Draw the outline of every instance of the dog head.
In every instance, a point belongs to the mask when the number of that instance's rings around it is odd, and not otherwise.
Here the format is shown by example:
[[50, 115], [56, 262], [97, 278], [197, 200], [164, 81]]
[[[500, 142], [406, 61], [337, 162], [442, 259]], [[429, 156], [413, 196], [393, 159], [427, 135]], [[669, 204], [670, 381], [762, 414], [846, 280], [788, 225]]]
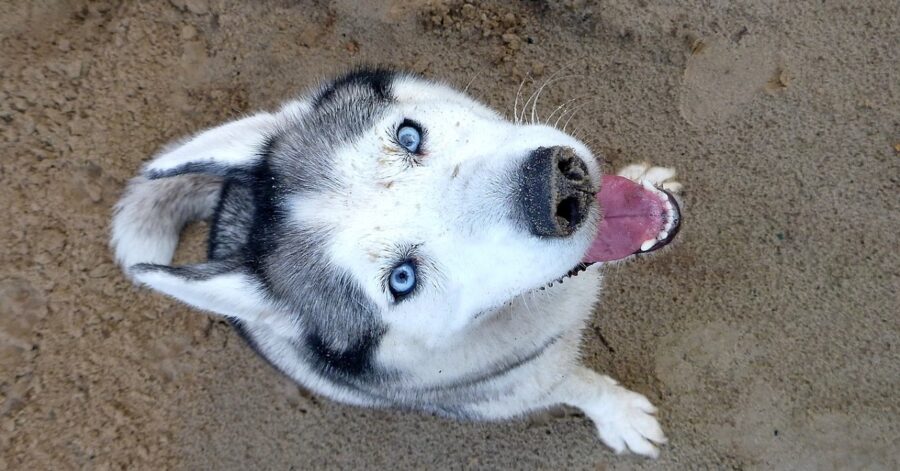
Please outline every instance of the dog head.
[[211, 229], [210, 262], [190, 267], [139, 265], [131, 270], [137, 280], [193, 305], [249, 323], [270, 322], [285, 335], [298, 337], [323, 370], [356, 375], [371, 367], [372, 351], [386, 331], [395, 330], [424, 345], [445, 345], [499, 307], [562, 276], [580, 264], [594, 240], [600, 215], [594, 198], [602, 183], [599, 165], [584, 143], [548, 125], [512, 122], [465, 95], [443, 85], [413, 75], [382, 70], [364, 70], [341, 77], [273, 114], [261, 114], [207, 131], [162, 154], [146, 166], [143, 174], [150, 179], [175, 178], [188, 172], [222, 175], [228, 182]]
[[[309, 113], [280, 137], [272, 149], [272, 156], [290, 156], [273, 170], [280, 175], [290, 174], [292, 168], [318, 166], [318, 175], [301, 175], [286, 187], [317, 186], [285, 197], [285, 222], [320, 235], [321, 256], [327, 265], [357, 286], [387, 325], [435, 343], [467, 327], [474, 318], [567, 272], [578, 263], [591, 242], [597, 218], [593, 195], [599, 186], [600, 170], [590, 151], [577, 140], [548, 126], [512, 124], [491, 110], [452, 89], [408, 75], [379, 76], [370, 74], [351, 76], [314, 97]], [[285, 261], [295, 252], [291, 239], [279, 242]], [[319, 141], [315, 165], [307, 161], [309, 141]], [[277, 279], [293, 279], [293, 268], [277, 265]]]

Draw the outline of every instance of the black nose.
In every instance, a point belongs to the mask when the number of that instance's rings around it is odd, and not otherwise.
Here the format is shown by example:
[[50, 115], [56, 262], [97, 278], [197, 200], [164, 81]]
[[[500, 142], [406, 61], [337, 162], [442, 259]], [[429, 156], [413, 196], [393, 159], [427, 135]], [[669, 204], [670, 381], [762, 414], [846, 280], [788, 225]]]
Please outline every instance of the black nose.
[[587, 167], [571, 148], [563, 147], [541, 147], [532, 152], [521, 167], [521, 186], [520, 201], [522, 212], [531, 232], [535, 235], [545, 237], [564, 237], [572, 234], [585, 219], [594, 200], [594, 193]]

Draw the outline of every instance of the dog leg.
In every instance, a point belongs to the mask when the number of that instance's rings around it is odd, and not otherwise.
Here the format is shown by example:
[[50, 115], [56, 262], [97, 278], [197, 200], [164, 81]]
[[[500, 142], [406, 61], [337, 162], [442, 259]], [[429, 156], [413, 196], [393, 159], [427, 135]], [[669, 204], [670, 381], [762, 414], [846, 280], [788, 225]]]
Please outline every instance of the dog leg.
[[657, 410], [646, 397], [621, 386], [613, 379], [584, 367], [576, 367], [555, 390], [553, 395], [559, 402], [579, 408], [595, 423], [600, 439], [617, 453], [621, 453], [628, 449], [635, 453], [650, 457], [657, 457], [659, 452], [656, 445], [666, 443], [666, 439], [654, 414]]
[[618, 175], [629, 179], [636, 182], [641, 182], [646, 181], [658, 187], [676, 194], [682, 189], [682, 184], [674, 179], [676, 175], [676, 171], [671, 168], [652, 166], [646, 163], [628, 165], [619, 170]]
[[654, 414], [656, 409], [645, 396], [620, 386], [614, 379], [574, 363], [567, 372], [560, 372], [559, 365], [567, 363], [563, 358], [572, 353], [564, 344], [558, 349], [553, 349], [537, 360], [537, 364], [517, 374], [515, 379], [510, 378], [511, 382], [518, 385], [511, 393], [483, 402], [469, 405], [466, 410], [474, 418], [485, 420], [502, 420], [563, 404], [581, 409], [594, 423], [600, 439], [617, 453], [624, 453], [626, 449], [638, 454], [656, 458], [659, 452], [657, 445], [666, 443], [666, 438]]

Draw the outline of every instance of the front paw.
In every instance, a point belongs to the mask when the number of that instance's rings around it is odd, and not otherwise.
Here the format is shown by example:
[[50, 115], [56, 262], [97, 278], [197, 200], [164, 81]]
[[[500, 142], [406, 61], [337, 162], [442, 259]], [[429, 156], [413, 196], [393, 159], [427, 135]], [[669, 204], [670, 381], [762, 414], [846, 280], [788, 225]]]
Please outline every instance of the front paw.
[[654, 458], [658, 457], [659, 451], [656, 445], [664, 444], [667, 440], [655, 416], [656, 408], [642, 395], [617, 385], [613, 380], [609, 379], [613, 385], [596, 403], [586, 407], [585, 411], [594, 422], [601, 440], [617, 453], [623, 453], [627, 449], [637, 454]]
[[633, 164], [623, 167], [616, 175], [624, 177], [636, 182], [648, 182], [657, 187], [672, 193], [677, 193], [682, 189], [682, 184], [674, 180], [677, 172], [671, 168], [652, 166], [646, 163]]

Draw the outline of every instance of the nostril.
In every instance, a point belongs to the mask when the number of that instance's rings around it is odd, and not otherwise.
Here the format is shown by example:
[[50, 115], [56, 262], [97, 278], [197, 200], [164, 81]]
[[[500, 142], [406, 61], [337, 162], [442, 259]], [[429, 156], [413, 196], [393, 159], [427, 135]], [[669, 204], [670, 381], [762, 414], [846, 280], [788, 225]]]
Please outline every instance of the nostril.
[[571, 168], [572, 164], [572, 156], [558, 156], [557, 163], [557, 167], [562, 173], [566, 173]]
[[557, 218], [559, 226], [566, 229], [566, 232], [570, 232], [581, 220], [581, 210], [579, 200], [574, 196], [570, 196], [561, 200], [557, 205], [555, 214]]
[[567, 154], [566, 156], [560, 157], [557, 162], [557, 167], [561, 174], [574, 183], [578, 183], [585, 179], [585, 171], [584, 164], [576, 157]]

